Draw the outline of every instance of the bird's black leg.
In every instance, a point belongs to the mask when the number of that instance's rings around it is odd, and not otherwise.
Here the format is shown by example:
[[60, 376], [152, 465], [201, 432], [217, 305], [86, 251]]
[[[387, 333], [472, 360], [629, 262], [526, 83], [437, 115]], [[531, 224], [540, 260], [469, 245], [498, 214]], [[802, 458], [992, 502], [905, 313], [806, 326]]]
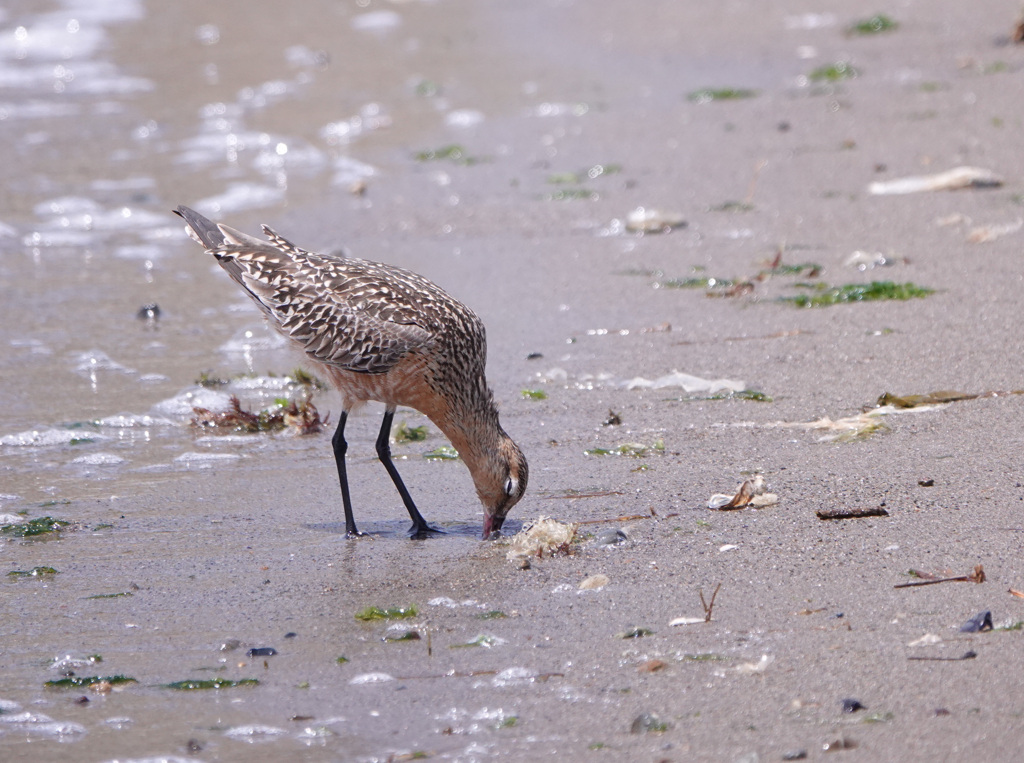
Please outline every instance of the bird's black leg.
[[410, 533], [412, 537], [421, 538], [431, 533], [442, 532], [429, 526], [418, 510], [402, 480], [391, 458], [390, 441], [390, 434], [395, 410], [390, 408], [385, 411], [381, 428], [376, 443], [376, 451], [380, 460], [384, 465], [397, 489], [409, 513], [413, 523]]
[[344, 508], [346, 527], [346, 534], [349, 538], [364, 535], [357, 530], [354, 520], [351, 503], [345, 460], [347, 448], [347, 443], [344, 438], [344, 430], [347, 419], [347, 411], [342, 410], [338, 426], [332, 439], [332, 444], [338, 472]]

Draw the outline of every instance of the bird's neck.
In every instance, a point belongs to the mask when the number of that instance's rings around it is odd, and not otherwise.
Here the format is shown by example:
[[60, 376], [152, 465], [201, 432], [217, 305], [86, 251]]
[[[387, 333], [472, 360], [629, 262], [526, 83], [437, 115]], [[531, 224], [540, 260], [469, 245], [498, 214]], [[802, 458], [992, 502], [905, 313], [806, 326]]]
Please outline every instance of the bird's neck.
[[441, 421], [435, 422], [449, 440], [471, 473], [480, 498], [486, 502], [493, 497], [483, 495], [495, 480], [492, 470], [503, 434], [496, 409], [491, 401], [487, 401], [489, 405], [477, 407], [470, 411], [462, 411]]

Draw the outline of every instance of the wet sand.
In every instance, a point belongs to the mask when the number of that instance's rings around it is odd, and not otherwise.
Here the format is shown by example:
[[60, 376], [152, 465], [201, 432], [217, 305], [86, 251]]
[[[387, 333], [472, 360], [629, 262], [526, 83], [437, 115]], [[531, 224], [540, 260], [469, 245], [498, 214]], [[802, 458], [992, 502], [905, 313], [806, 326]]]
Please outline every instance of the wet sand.
[[[1024, 611], [1021, 552], [1020, 395], [993, 395], [882, 417], [887, 429], [855, 442], [822, 442], [823, 432], [785, 425], [854, 416], [884, 393], [1009, 392], [1023, 388], [1019, 365], [1021, 125], [1015, 94], [1024, 52], [1008, 42], [1016, 6], [979, 13], [957, 2], [913, 3], [888, 12], [900, 27], [880, 35], [848, 36], [849, 4], [639, 3], [320, 3], [279, 11], [232, 4], [121, 2], [97, 10], [18, 3], [0, 12], [0, 145], [6, 146], [0, 222], [0, 372], [0, 513], [58, 517], [75, 525], [54, 540], [3, 542], [5, 572], [53, 566], [55, 577], [4, 579], [0, 757], [12, 760], [324, 760], [483, 759], [778, 760], [801, 749], [811, 759], [884, 760], [1015, 760], [1022, 705], [1018, 690]], [[463, 464], [422, 457], [444, 440], [419, 413], [399, 412], [410, 425], [428, 424], [428, 440], [395, 445], [399, 468], [425, 516], [448, 533], [425, 542], [406, 540], [404, 509], [372, 452], [381, 410], [371, 405], [350, 423], [350, 478], [363, 540], [347, 541], [327, 432], [314, 436], [197, 437], [188, 426], [186, 398], [200, 373], [260, 375], [246, 403], [270, 404], [299, 358], [280, 345], [234, 286], [185, 236], [168, 210], [183, 202], [250, 233], [263, 221], [302, 246], [395, 263], [426, 275], [476, 310], [489, 328], [489, 375], [506, 427], [531, 460], [530, 489], [507, 523], [510, 533], [540, 515], [586, 524], [574, 555], [534, 560], [528, 570], [506, 559], [506, 545], [478, 541], [482, 515]], [[869, 195], [868, 183], [967, 165], [988, 168], [1004, 178], [1004, 186], [892, 196]], [[777, 299], [875, 279], [934, 288], [926, 298], [801, 309]], [[673, 372], [738, 381], [772, 400], [696, 399], [678, 388], [628, 389], [624, 382]], [[62, 675], [53, 658], [98, 655], [103, 663], [72, 667], [78, 675], [128, 675], [138, 680], [108, 693], [43, 688]], [[707, 499], [760, 472], [781, 501], [760, 510], [709, 511]], [[388, 623], [357, 621], [362, 608], [411, 606], [420, 640], [384, 642]], [[638, 205], [682, 214], [686, 228], [640, 236], [621, 227]], [[753, 290], [733, 297], [663, 286], [691, 276], [751, 281]], [[988, 580], [895, 589], [912, 571], [962, 576], [982, 564]], [[258, 679], [260, 685], [177, 693], [161, 684], [199, 678]], [[826, 522], [815, 512], [885, 505], [888, 517]], [[697, 103], [687, 95], [703, 88], [756, 90], [752, 98]], [[674, 617], [694, 616], [720, 583], [711, 623], [670, 627]], [[813, 70], [849, 61], [858, 77], [809, 82]], [[893, 262], [864, 272], [843, 264], [858, 249]], [[960, 625], [987, 609], [1000, 631], [961, 634]], [[977, 226], [1006, 226], [1007, 233], [985, 244], [969, 240]], [[455, 144], [471, 162], [416, 158]], [[641, 458], [593, 453], [632, 443], [651, 447]], [[759, 277], [781, 251], [781, 264], [819, 266]], [[664, 728], [633, 734], [640, 714], [656, 714]], [[599, 572], [611, 581], [599, 591], [578, 591], [580, 581]], [[336, 421], [338, 399], [322, 392], [314, 402]], [[162, 308], [156, 327], [135, 317], [150, 302]], [[596, 537], [614, 527], [628, 540], [603, 548]], [[461, 647], [485, 634], [493, 646]], [[843, 713], [850, 697], [867, 709]]]

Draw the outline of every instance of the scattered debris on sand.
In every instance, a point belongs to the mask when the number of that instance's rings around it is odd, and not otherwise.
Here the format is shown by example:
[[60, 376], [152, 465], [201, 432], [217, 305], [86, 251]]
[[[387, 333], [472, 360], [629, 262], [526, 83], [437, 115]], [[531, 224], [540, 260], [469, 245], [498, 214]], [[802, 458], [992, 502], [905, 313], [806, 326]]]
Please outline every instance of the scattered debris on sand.
[[546, 555], [553, 556], [560, 553], [569, 555], [573, 553], [573, 543], [576, 539], [578, 525], [574, 523], [564, 523], [551, 518], [541, 517], [525, 526], [511, 539], [507, 557], [511, 562], [534, 557], [542, 558]]
[[288, 429], [302, 435], [319, 433], [324, 423], [314, 405], [309, 400], [297, 401], [281, 401], [276, 407], [256, 413], [242, 409], [239, 399], [235, 396], [231, 396], [228, 409], [223, 411], [214, 411], [206, 408], [194, 407], [191, 425], [198, 429], [210, 429], [238, 433], [274, 432]]
[[708, 507], [714, 510], [726, 510], [741, 509], [746, 507], [759, 508], [773, 505], [779, 501], [777, 494], [767, 492], [766, 484], [763, 475], [758, 474], [744, 481], [733, 494], [713, 494], [709, 500]]

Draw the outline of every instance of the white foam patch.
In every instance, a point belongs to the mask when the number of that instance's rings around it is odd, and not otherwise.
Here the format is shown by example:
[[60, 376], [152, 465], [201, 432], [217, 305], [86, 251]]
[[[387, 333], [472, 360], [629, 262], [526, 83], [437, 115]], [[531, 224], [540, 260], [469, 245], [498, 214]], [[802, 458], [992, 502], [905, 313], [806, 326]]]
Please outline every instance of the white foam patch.
[[74, 370], [79, 373], [92, 373], [98, 371], [110, 371], [130, 374], [137, 373], [133, 370], [113, 360], [105, 353], [99, 350], [90, 350], [85, 352], [75, 353], [73, 357], [76, 363]]
[[226, 462], [238, 460], [242, 457], [239, 454], [219, 453], [186, 452], [175, 458], [175, 462], [190, 464], [195, 464], [201, 466], [207, 466], [211, 465], [215, 462]]
[[376, 174], [375, 168], [370, 165], [348, 157], [339, 157], [334, 164], [334, 174], [331, 181], [332, 184], [338, 186], [349, 186], [362, 180], [364, 180]]
[[492, 685], [496, 687], [522, 686], [534, 682], [539, 674], [538, 672], [532, 669], [523, 667], [511, 667], [499, 672], [491, 681]]
[[256, 350], [273, 350], [286, 346], [288, 340], [277, 332], [265, 329], [257, 330], [246, 329], [240, 332], [221, 346], [220, 350], [224, 352], [247, 353]]
[[56, 721], [45, 715], [26, 711], [0, 714], [0, 725], [7, 729], [25, 734], [50, 738], [63, 739], [82, 736], [86, 733], [85, 727], [78, 723], [61, 721]]
[[396, 12], [387, 10], [369, 12], [357, 15], [352, 18], [350, 24], [353, 29], [358, 31], [375, 32], [383, 32], [396, 28], [401, 22], [401, 16]]
[[224, 732], [225, 736], [235, 739], [247, 741], [252, 741], [267, 740], [282, 736], [288, 733], [283, 729], [267, 725], [255, 724], [232, 727]]
[[155, 416], [143, 414], [119, 414], [106, 417], [97, 420], [96, 424], [101, 427], [120, 428], [147, 428], [159, 426], [177, 426], [177, 423], [171, 419], [163, 416]]
[[350, 685], [360, 685], [386, 683], [395, 680], [393, 676], [382, 672], [372, 672], [354, 676], [349, 682]]
[[98, 433], [74, 430], [51, 428], [30, 430], [0, 437], [0, 445], [7, 446], [23, 447], [27, 446], [40, 447], [59, 445], [67, 445], [84, 440], [97, 441], [102, 441], [110, 438]]
[[194, 406], [215, 411], [225, 411], [231, 408], [231, 395], [219, 391], [198, 387], [187, 389], [173, 397], [162, 401], [153, 406], [153, 410], [157, 417], [184, 417], [192, 415]]
[[100, 452], [102, 453], [97, 453], [89, 454], [73, 459], [71, 463], [92, 466], [114, 466], [126, 463], [125, 459], [113, 454]]
[[217, 215], [264, 207], [274, 206], [284, 201], [285, 193], [283, 189], [250, 183], [232, 183], [224, 193], [197, 201], [194, 206], [199, 210], [209, 214]]

